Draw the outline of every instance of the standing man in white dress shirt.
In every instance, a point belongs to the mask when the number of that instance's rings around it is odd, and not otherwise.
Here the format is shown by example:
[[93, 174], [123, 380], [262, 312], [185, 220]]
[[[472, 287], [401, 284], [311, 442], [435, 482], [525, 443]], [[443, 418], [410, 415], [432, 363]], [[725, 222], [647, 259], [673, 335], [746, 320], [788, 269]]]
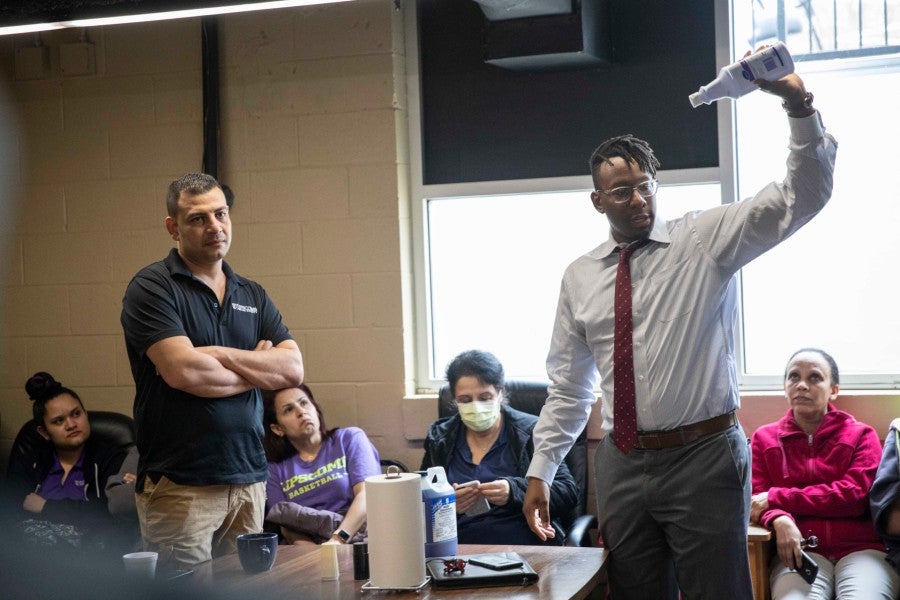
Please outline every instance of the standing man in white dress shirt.
[[[750, 458], [745, 435], [735, 416], [739, 398], [734, 350], [737, 291], [736, 275], [739, 269], [795, 232], [823, 208], [831, 194], [836, 142], [825, 130], [800, 77], [793, 74], [774, 82], [756, 82], [762, 89], [782, 98], [791, 129], [787, 173], [782, 183], [771, 182], [753, 198], [663, 222], [655, 219], [656, 158], [646, 142], [629, 135], [608, 139], [592, 154], [593, 204], [609, 220], [611, 238], [570, 265], [563, 276], [555, 324], [547, 362], [550, 398], [534, 432], [536, 451], [528, 471], [529, 484], [523, 509], [531, 527], [540, 537], [549, 534], [548, 482], [584, 427], [596, 398], [594, 390], [599, 376], [604, 437], [597, 450], [594, 466], [601, 539], [609, 551], [608, 578], [615, 600], [676, 599], [680, 590], [684, 598], [719, 599], [751, 599], [752, 595], [746, 544], [750, 491]], [[633, 376], [632, 410], [636, 413], [637, 441], [615, 431], [614, 400], [614, 294], [619, 250], [630, 246], [630, 257]]]

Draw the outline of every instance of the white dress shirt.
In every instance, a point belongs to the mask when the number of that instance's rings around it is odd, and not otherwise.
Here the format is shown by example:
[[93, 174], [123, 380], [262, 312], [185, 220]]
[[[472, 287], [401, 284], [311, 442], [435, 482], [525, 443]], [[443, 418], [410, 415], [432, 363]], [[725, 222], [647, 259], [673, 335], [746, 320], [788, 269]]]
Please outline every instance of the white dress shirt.
[[[633, 297], [633, 335], [637, 422], [639, 431], [666, 430], [714, 417], [740, 407], [734, 341], [737, 305], [737, 273], [739, 269], [795, 232], [823, 208], [831, 195], [837, 142], [825, 131], [818, 112], [806, 118], [791, 118], [787, 175], [782, 183], [771, 182], [751, 199], [688, 214], [674, 221], [656, 221], [647, 245], [635, 251], [630, 261]], [[550, 381], [549, 400], [534, 431], [536, 451], [527, 475], [552, 482], [555, 469], [584, 427], [596, 398], [594, 388], [600, 377], [602, 427], [607, 433], [613, 426], [613, 377], [614, 293], [617, 264], [616, 241], [612, 238], [572, 263], [563, 276], [547, 365]]]

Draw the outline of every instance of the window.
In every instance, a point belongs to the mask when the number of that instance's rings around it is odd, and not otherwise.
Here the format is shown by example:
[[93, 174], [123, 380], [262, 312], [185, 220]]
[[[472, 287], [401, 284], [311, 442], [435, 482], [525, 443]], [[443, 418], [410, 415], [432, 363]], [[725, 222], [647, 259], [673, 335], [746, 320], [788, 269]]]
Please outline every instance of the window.
[[[741, 274], [740, 359], [743, 388], [780, 388], [781, 371], [789, 353], [802, 346], [820, 346], [832, 352], [841, 366], [843, 387], [900, 387], [900, 314], [894, 301], [896, 262], [900, 256], [900, 212], [895, 208], [899, 182], [893, 181], [894, 146], [900, 138], [900, 124], [892, 115], [891, 100], [900, 90], [900, 0], [839, 2], [765, 3], [772, 12], [763, 11], [758, 0], [733, 0], [731, 25], [720, 19], [721, 39], [732, 39], [734, 56], [777, 36], [785, 39], [828, 129], [839, 141], [833, 199], [821, 214], [789, 240], [750, 264]], [[497, 353], [510, 377], [546, 379], [544, 365], [562, 272], [568, 263], [608, 238], [607, 220], [592, 209], [588, 195], [590, 178], [578, 178], [413, 187], [416, 246], [417, 383], [420, 388], [436, 389], [448, 360], [464, 349], [479, 347]], [[720, 169], [660, 173], [658, 205], [662, 218], [673, 218], [731, 197], [746, 198], [783, 173], [789, 126], [773, 98], [759, 92], [720, 106], [720, 147], [734, 149], [734, 163], [730, 165], [727, 150]], [[413, 130], [413, 170], [415, 175], [417, 147]], [[415, 122], [415, 98], [411, 98], [411, 122]]]
[[[772, 384], [772, 374], [779, 375], [787, 357], [800, 346], [819, 346], [831, 352], [839, 363], [844, 387], [897, 387], [900, 370], [900, 316], [895, 300], [897, 261], [900, 257], [899, 218], [893, 181], [895, 141], [900, 138], [900, 122], [876, 107], [900, 90], [900, 47], [891, 44], [900, 43], [900, 1], [878, 2], [805, 2], [805, 7], [784, 6], [788, 46], [797, 60], [795, 67], [814, 97], [826, 126], [839, 142], [832, 199], [828, 206], [796, 235], [750, 264], [742, 273], [743, 386], [756, 387]], [[772, 99], [755, 93], [736, 101], [738, 197], [748, 197], [784, 168], [783, 145], [771, 142], [787, 138], [787, 123], [771, 110]], [[753, 40], [752, 22], [770, 22], [760, 15], [758, 2], [735, 2], [735, 55], [743, 54], [742, 40]], [[765, 42], [766, 27], [757, 26], [755, 44]], [[739, 9], [758, 11], [755, 19], [739, 14]]]
[[[544, 364], [549, 344], [562, 274], [568, 264], [607, 239], [609, 235], [606, 218], [594, 210], [589, 197], [590, 189], [572, 192], [433, 199], [427, 201], [430, 260], [432, 347], [433, 379], [442, 379], [443, 369], [457, 353], [474, 348], [489, 350], [499, 357], [509, 378], [546, 378]], [[678, 217], [688, 211], [711, 207], [720, 202], [719, 184], [696, 185], [662, 186], [657, 193], [659, 216], [665, 219]]]

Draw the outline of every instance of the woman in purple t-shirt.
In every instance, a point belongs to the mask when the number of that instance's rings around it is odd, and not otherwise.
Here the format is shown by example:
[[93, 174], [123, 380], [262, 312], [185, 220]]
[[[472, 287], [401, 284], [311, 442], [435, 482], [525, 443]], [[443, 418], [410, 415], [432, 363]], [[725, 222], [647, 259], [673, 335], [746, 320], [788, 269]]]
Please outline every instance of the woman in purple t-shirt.
[[297, 387], [263, 393], [265, 435], [264, 446], [269, 464], [269, 473], [267, 482], [266, 521], [279, 527], [284, 538], [291, 543], [305, 541], [345, 543], [364, 540], [366, 518], [365, 477], [381, 474], [379, 454], [364, 432], [356, 426], [327, 430], [321, 408], [315, 401], [312, 392], [304, 383]]

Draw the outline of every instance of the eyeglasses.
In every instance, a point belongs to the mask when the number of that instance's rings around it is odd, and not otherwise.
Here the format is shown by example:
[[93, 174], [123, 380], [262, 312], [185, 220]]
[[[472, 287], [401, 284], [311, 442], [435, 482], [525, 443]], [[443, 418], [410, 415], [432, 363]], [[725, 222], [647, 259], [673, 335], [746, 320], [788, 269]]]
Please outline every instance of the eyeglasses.
[[625, 203], [631, 200], [635, 191], [643, 198], [648, 199], [654, 195], [658, 188], [658, 181], [655, 179], [650, 179], [634, 186], [625, 186], [617, 187], [607, 191], [596, 189], [596, 192], [605, 194], [611, 197], [615, 203]]

